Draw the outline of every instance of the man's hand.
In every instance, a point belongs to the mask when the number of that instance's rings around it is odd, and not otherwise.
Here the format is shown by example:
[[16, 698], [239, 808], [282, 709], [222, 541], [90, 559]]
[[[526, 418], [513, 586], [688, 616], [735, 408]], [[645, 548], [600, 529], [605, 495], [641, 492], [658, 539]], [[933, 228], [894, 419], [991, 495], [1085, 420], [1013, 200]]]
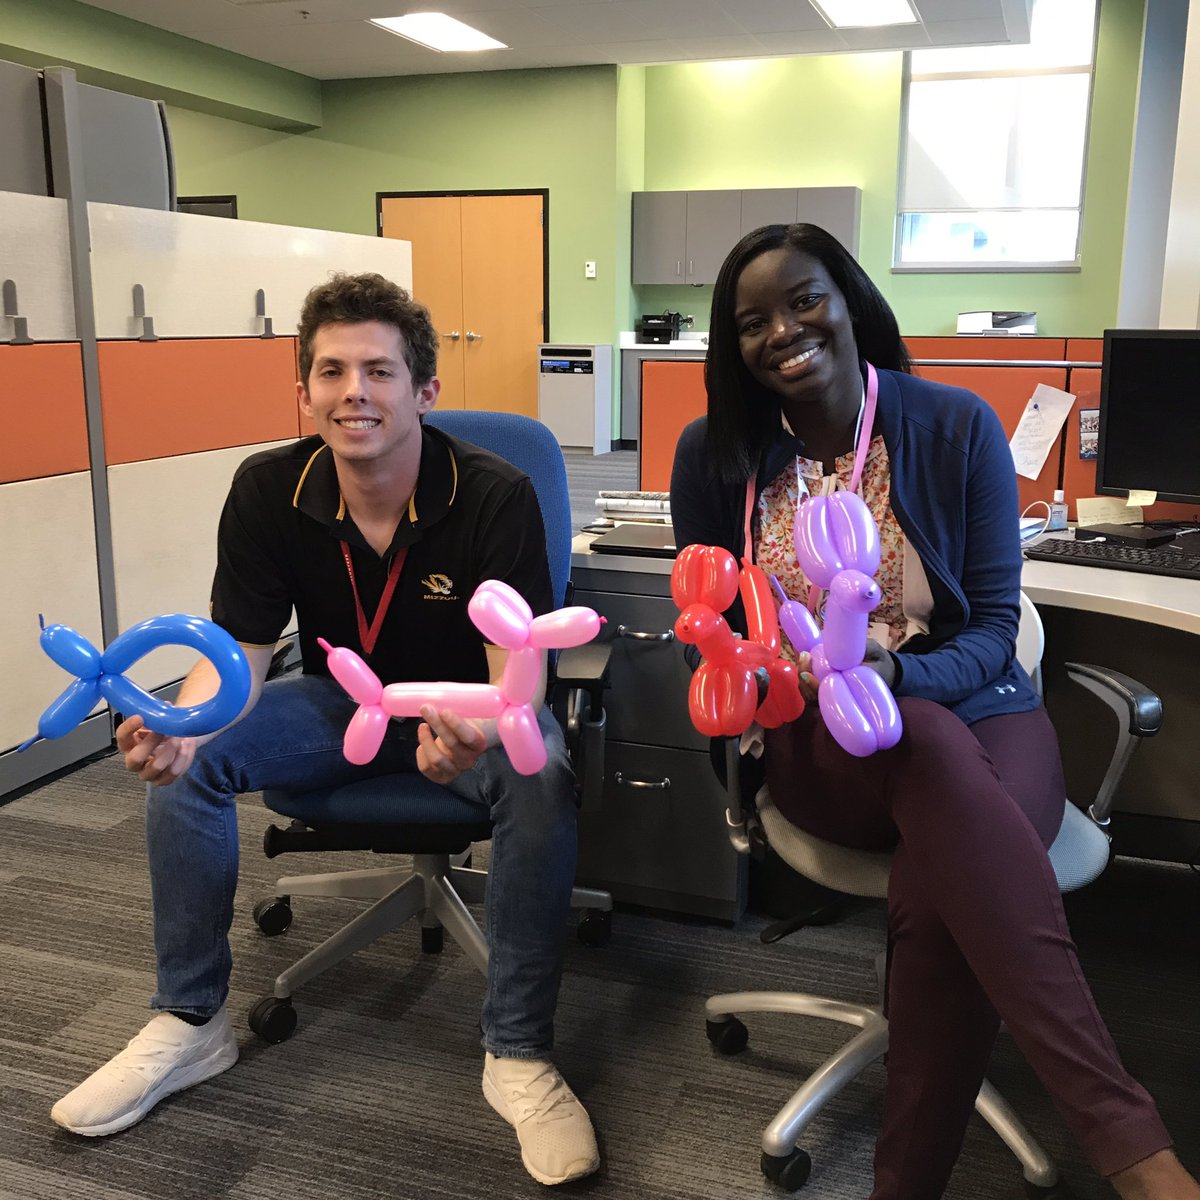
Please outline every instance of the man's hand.
[[431, 704], [420, 709], [424, 721], [418, 728], [417, 766], [421, 773], [433, 782], [443, 785], [448, 784], [464, 772], [471, 769], [487, 747], [487, 739], [483, 731], [474, 723], [450, 710], [437, 711]]
[[889, 689], [894, 685], [896, 673], [896, 665], [893, 655], [878, 642], [873, 639], [868, 639], [863, 663], [879, 674]]
[[143, 718], [136, 715], [126, 719], [116, 730], [117, 747], [124, 757], [124, 767], [143, 781], [160, 786], [167, 786], [184, 774], [192, 763], [196, 748], [196, 739], [191, 737], [171, 737], [153, 732], [145, 728]]

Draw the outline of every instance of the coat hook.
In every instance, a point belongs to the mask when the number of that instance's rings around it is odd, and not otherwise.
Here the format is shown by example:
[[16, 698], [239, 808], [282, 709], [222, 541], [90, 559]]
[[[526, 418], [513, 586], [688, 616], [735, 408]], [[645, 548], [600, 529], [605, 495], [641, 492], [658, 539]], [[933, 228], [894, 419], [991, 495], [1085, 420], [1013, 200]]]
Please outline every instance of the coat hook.
[[133, 311], [134, 319], [142, 321], [142, 331], [137, 340], [147, 342], [153, 342], [159, 340], [154, 330], [153, 320], [151, 316], [146, 315], [144, 291], [142, 284], [134, 284], [132, 289]]
[[7, 278], [0, 287], [0, 293], [2, 293], [3, 314], [12, 320], [13, 326], [13, 335], [8, 344], [15, 345], [33, 345], [33, 340], [28, 333], [28, 323], [26, 318], [19, 315], [17, 291], [15, 281]]
[[256, 316], [262, 320], [263, 326], [260, 337], [266, 339], [274, 338], [276, 335], [273, 330], [273, 319], [266, 315], [265, 289], [257, 289], [256, 294]]

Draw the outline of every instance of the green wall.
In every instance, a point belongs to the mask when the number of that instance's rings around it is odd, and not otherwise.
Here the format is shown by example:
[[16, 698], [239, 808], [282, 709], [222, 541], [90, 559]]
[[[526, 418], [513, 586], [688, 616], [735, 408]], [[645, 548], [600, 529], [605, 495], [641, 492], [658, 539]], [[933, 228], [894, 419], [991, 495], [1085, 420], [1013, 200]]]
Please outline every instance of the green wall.
[[[171, 109], [169, 119], [176, 152], [179, 194], [237, 194], [239, 217], [367, 234], [376, 232], [376, 192], [549, 188], [551, 338], [563, 341], [608, 341], [616, 319], [618, 219], [614, 183], [617, 136], [617, 68], [593, 67], [563, 70], [520, 71], [327, 82], [323, 87], [323, 123], [319, 129], [299, 134], [279, 134], [181, 109]], [[586, 260], [598, 262], [597, 279], [584, 279]]]
[[321, 123], [321, 85], [317, 80], [69, 0], [0, 0], [0, 58], [34, 67], [65, 66], [74, 68], [83, 82], [187, 106], [205, 112], [271, 128], [288, 129], [311, 128]]
[[[1096, 335], [1116, 319], [1124, 218], [1141, 40], [1143, 0], [1106, 0], [1101, 6], [1079, 272], [957, 273], [893, 272], [891, 268], [897, 185], [903, 60], [899, 53], [804, 57], [756, 63], [696, 64], [648, 68], [646, 90], [646, 189], [654, 190], [856, 185], [863, 191], [860, 261], [893, 305], [903, 331], [910, 334], [953, 333], [958, 311], [1031, 308], [1039, 313], [1039, 332], [1055, 335]], [[695, 315], [697, 328], [707, 328], [712, 287], [642, 287], [637, 294], [644, 311], [676, 310]]]

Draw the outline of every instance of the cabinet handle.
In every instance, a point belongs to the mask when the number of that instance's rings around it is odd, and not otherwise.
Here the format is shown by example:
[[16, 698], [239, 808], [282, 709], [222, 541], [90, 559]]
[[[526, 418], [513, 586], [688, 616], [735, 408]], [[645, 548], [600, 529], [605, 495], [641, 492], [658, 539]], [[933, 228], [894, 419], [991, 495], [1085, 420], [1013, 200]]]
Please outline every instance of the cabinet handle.
[[468, 330], [466, 334], [466, 341], [471, 342], [482, 340], [483, 336], [484, 335], [476, 333], [473, 331]]
[[623, 625], [618, 625], [614, 636], [636, 640], [653, 641], [668, 643], [674, 641], [675, 635], [673, 628], [662, 632], [652, 632], [634, 631]]
[[688, 260], [688, 268], [687, 273], [689, 277], [694, 273], [694, 265], [693, 260]]
[[634, 779], [626, 776], [619, 770], [614, 773], [614, 780], [617, 785], [634, 789], [653, 790], [670, 790], [671, 784], [669, 777], [664, 777], [658, 780], [648, 780]]
[[676, 267], [676, 275], [682, 277], [683, 272], [682, 269], [682, 260], [677, 260]]
[[456, 330], [442, 335], [442, 336], [451, 341], [456, 341], [460, 339], [460, 332]]

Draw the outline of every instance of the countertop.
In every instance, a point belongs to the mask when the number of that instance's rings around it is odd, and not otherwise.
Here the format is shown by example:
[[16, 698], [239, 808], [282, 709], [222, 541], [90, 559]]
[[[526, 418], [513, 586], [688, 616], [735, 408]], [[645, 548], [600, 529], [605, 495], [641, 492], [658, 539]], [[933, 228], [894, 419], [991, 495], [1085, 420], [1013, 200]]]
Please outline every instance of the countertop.
[[619, 336], [619, 349], [623, 351], [629, 350], [646, 351], [682, 351], [703, 354], [707, 353], [707, 340], [708, 336], [706, 332], [683, 332], [679, 338], [666, 343], [643, 342], [638, 340], [638, 334], [633, 331], [622, 331]]

